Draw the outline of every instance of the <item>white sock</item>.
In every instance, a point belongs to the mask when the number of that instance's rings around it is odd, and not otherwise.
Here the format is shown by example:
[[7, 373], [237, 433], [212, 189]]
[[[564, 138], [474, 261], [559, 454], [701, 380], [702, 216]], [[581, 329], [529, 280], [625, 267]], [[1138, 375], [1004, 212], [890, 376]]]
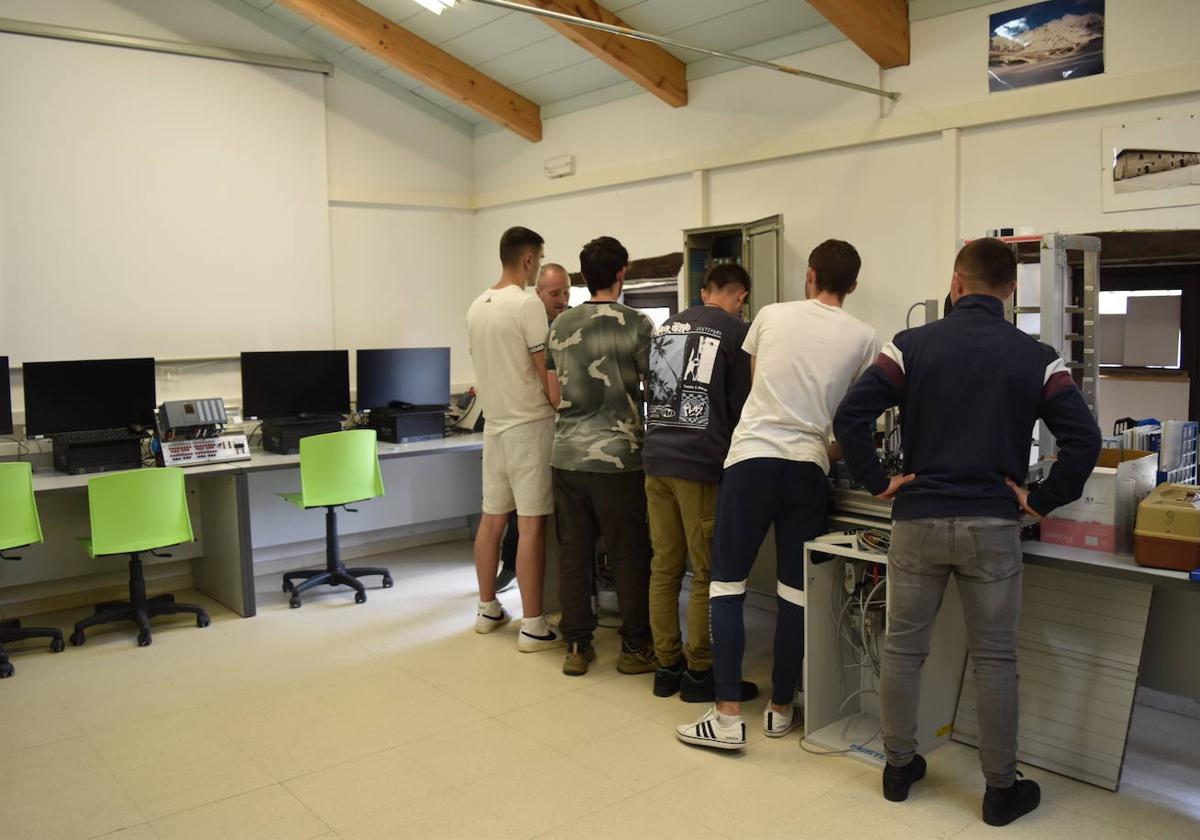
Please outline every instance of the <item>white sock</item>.
[[478, 608], [478, 613], [493, 617], [499, 617], [502, 613], [502, 606], [498, 599], [494, 599], [489, 602], [480, 602]]
[[718, 722], [722, 727], [729, 727], [743, 723], [743, 716], [739, 715], [728, 715], [718, 712], [717, 716]]
[[532, 635], [543, 636], [549, 632], [549, 628], [544, 616], [544, 614], [532, 617], [524, 617], [522, 620], [522, 631], [527, 632]]

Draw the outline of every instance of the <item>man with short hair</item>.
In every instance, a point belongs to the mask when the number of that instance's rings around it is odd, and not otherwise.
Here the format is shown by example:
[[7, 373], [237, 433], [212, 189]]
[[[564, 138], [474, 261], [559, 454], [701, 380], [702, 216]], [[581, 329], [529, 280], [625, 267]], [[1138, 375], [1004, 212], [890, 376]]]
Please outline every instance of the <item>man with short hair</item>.
[[781, 738], [802, 724], [802, 711], [794, 702], [801, 675], [804, 645], [803, 544], [824, 532], [828, 494], [829, 442], [833, 413], [850, 384], [870, 365], [878, 347], [875, 331], [843, 310], [844, 299], [856, 289], [861, 260], [850, 243], [827, 239], [810, 253], [806, 278], [806, 300], [777, 303], [764, 307], [753, 320], [742, 348], [751, 358], [752, 388], [734, 432], [718, 496], [710, 589], [710, 604], [715, 704], [694, 723], [677, 727], [677, 737], [686, 743], [726, 750], [744, 749], [747, 731], [741, 712], [744, 641], [743, 609], [747, 579], [769, 527], [774, 526], [777, 555], [777, 608], [771, 698], [764, 711], [764, 735]]
[[[541, 267], [535, 286], [535, 292], [545, 308], [548, 327], [568, 307], [570, 282], [568, 274], [564, 267], [556, 263], [546, 263]], [[514, 510], [507, 523], [501, 546], [501, 569], [497, 577], [495, 588], [498, 593], [510, 590], [516, 581], [516, 560], [519, 542], [518, 533], [517, 515]]]
[[[749, 325], [739, 316], [751, 286], [751, 276], [738, 264], [719, 264], [707, 272], [701, 292], [702, 303], [667, 319], [655, 332], [651, 346], [647, 429], [643, 456], [651, 540], [650, 617], [658, 665], [653, 686], [654, 695], [666, 697], [679, 692], [684, 701], [698, 702], [714, 700], [709, 623], [710, 549], [723, 463], [750, 387], [750, 358], [740, 350]], [[687, 646], [682, 645], [679, 610], [681, 585], [689, 558], [693, 573], [687, 610]]]
[[552, 459], [556, 530], [560, 546], [561, 631], [569, 645], [562, 672], [571, 676], [584, 675], [595, 655], [591, 640], [598, 622], [591, 603], [596, 537], [602, 536], [614, 577], [621, 618], [621, 650], [617, 670], [627, 674], [654, 672], [656, 665], [649, 626], [648, 593], [650, 554], [641, 448], [643, 436], [642, 387], [648, 372], [649, 350], [653, 324], [647, 316], [619, 302], [628, 262], [628, 251], [613, 237], [601, 237], [586, 244], [580, 255], [581, 269], [592, 296], [590, 300], [558, 316], [550, 330], [547, 360], [551, 396], [560, 396]]
[[[1037, 782], [1016, 779], [1018, 708], [1016, 648], [1021, 606], [1023, 558], [1018, 518], [1022, 511], [1037, 519], [1078, 498], [1098, 458], [1102, 435], [1059, 352], [1017, 329], [1005, 316], [1004, 303], [1016, 289], [1016, 259], [1010, 246], [996, 239], [980, 239], [963, 246], [956, 259], [951, 285], [952, 311], [942, 320], [897, 334], [862, 378], [846, 394], [833, 425], [855, 479], [882, 499], [896, 494], [888, 565], [887, 622], [880, 688], [883, 736], [887, 759], [882, 782], [884, 797], [894, 802], [907, 799], [911, 785], [925, 776], [926, 760], [916, 752], [920, 673], [929, 649], [932, 630], [951, 573], [957, 580], [975, 677], [981, 763], [986, 782], [982, 813], [988, 825], [1005, 825], [1036, 808], [1041, 798]], [[905, 475], [888, 479], [876, 455], [871, 433], [879, 414], [900, 405]], [[1034, 425], [1039, 418], [1055, 436], [1060, 450], [1047, 479], [1033, 492], [1024, 491]]]
[[477, 391], [485, 417], [483, 459], [483, 494], [482, 515], [474, 548], [479, 594], [475, 631], [489, 634], [512, 618], [495, 597], [499, 544], [511, 510], [517, 512], [520, 540], [516, 565], [524, 614], [517, 649], [527, 653], [561, 646], [561, 637], [541, 613], [545, 546], [545, 520], [553, 508], [549, 464], [554, 431], [554, 416], [546, 370], [544, 307], [525, 288], [537, 276], [543, 253], [543, 238], [532, 230], [516, 226], [504, 232], [500, 242], [502, 276], [495, 285], [476, 298], [466, 314], [469, 343], [477, 377]]

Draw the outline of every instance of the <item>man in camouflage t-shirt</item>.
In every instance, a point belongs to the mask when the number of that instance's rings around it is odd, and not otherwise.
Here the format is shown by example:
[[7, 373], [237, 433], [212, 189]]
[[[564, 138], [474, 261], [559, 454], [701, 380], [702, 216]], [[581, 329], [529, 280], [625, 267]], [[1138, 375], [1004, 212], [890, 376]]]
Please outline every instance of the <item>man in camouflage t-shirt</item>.
[[617, 669], [623, 673], [646, 673], [656, 669], [649, 625], [648, 596], [650, 553], [641, 451], [644, 429], [642, 413], [643, 383], [647, 375], [653, 323], [644, 315], [618, 302], [629, 257], [625, 248], [612, 237], [601, 237], [585, 245], [579, 261], [593, 299], [558, 316], [549, 332], [547, 361], [552, 397], [560, 396], [551, 461], [560, 569], [561, 630], [569, 646], [563, 673], [581, 676], [595, 657], [591, 642], [597, 622], [592, 606], [592, 576], [596, 538], [601, 535], [614, 576], [622, 619], [622, 649]]

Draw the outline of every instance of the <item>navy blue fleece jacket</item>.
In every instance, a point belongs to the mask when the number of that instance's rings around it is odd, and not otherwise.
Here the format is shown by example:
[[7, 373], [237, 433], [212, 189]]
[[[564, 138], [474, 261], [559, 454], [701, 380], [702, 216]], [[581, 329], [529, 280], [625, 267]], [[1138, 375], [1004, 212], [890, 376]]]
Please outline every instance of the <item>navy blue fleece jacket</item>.
[[1003, 301], [988, 295], [963, 296], [945, 319], [897, 334], [862, 377], [850, 388], [836, 414], [833, 427], [853, 477], [874, 494], [885, 491], [889, 482], [874, 451], [873, 432], [875, 421], [889, 407], [900, 405], [904, 472], [918, 476], [899, 491], [892, 511], [896, 520], [972, 516], [1016, 518], [1020, 510], [1004, 478], [1025, 482], [1035, 420], [1041, 419], [1056, 438], [1060, 451], [1047, 479], [1029, 498], [1029, 506], [1043, 515], [1078, 498], [1098, 458], [1101, 442], [1100, 430], [1057, 351], [1022, 332], [1005, 319]]

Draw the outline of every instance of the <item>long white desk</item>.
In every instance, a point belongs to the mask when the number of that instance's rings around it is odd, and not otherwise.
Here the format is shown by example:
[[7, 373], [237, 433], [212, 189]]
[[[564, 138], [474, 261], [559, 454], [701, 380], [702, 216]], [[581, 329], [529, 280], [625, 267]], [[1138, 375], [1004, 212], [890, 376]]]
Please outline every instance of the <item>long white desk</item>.
[[[281, 455], [255, 450], [249, 460], [219, 464], [185, 467], [193, 515], [199, 519], [201, 547], [181, 546], [174, 553], [178, 559], [189, 560], [194, 587], [243, 617], [255, 616], [254, 568], [251, 527], [249, 479], [252, 475], [274, 471], [295, 470], [299, 467], [299, 455]], [[467, 434], [407, 444], [379, 443], [378, 450], [381, 461], [442, 454], [482, 452], [483, 434]], [[34, 472], [33, 484], [41, 507], [62, 503], [76, 504], [74, 499], [58, 498], [80, 493], [96, 475], [63, 475], [47, 467]], [[26, 551], [28, 562], [36, 564], [38, 551], [61, 550], [65, 543], [61, 538], [56, 547], [35, 546]], [[43, 512], [44, 526], [48, 516]]]

